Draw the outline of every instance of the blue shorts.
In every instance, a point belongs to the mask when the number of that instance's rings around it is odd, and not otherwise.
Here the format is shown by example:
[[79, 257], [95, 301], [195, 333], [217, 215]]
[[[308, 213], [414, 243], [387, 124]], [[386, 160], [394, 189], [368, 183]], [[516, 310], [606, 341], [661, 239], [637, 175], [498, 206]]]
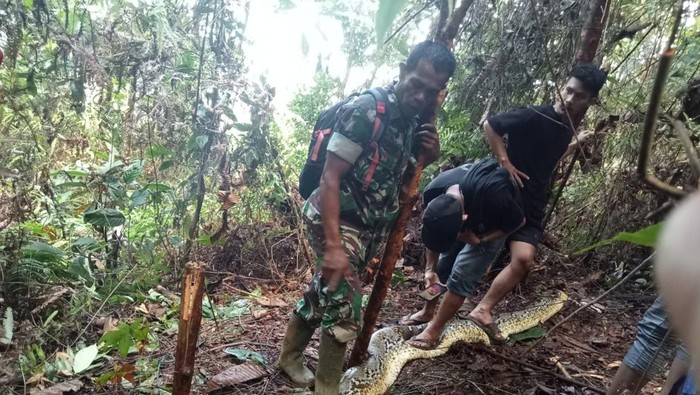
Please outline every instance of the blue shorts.
[[682, 390], [682, 395], [697, 395], [696, 386], [694, 372], [692, 369], [687, 376], [684, 386]]
[[[641, 372], [648, 371], [650, 375], [656, 374], [661, 368], [663, 364], [674, 345], [678, 344], [676, 351], [675, 357], [686, 362], [690, 363], [690, 356], [685, 346], [679, 344], [677, 338], [672, 334], [667, 335], [671, 328], [671, 324], [665, 311], [663, 305], [661, 298], [657, 297], [656, 299], [638, 323], [637, 332], [634, 342], [623, 359], [624, 364], [636, 371]], [[665, 341], [662, 340], [666, 337]]]
[[494, 262], [505, 243], [506, 237], [498, 239], [475, 246], [469, 244], [459, 243], [455, 243], [452, 249], [446, 253], [441, 254], [437, 265], [436, 272], [441, 282], [447, 284], [447, 288], [453, 293], [463, 297], [470, 297], [474, 295], [476, 288], [487, 269]]

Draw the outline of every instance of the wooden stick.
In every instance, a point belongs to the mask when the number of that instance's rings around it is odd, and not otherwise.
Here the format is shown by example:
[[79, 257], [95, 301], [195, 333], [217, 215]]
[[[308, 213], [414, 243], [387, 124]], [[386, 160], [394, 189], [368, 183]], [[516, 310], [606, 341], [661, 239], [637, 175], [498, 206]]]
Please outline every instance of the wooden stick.
[[557, 323], [551, 328], [541, 337], [537, 340], [527, 349], [523, 353], [523, 355], [529, 352], [542, 341], [550, 335], [553, 331], [576, 315], [581, 311], [593, 305], [615, 290], [630, 279], [638, 272], [649, 262], [655, 254], [654, 252], [637, 266], [631, 270], [628, 274], [617, 283], [594, 299], [580, 307], [562, 320]]
[[173, 382], [173, 395], [190, 395], [191, 382], [194, 372], [194, 366], [197, 343], [202, 317], [202, 303], [204, 291], [204, 272], [200, 263], [189, 262], [185, 266], [181, 300], [181, 309], [179, 321], [178, 333]]
[[[375, 325], [393, 275], [395, 265], [401, 254], [406, 227], [411, 216], [412, 209], [418, 198], [417, 187], [420, 180], [424, 162], [421, 155], [415, 166], [409, 166], [404, 175], [399, 198], [399, 215], [388, 237], [385, 250], [381, 260], [376, 278], [363, 319], [363, 324], [360, 334], [355, 343], [349, 359], [349, 366], [357, 366], [366, 360], [368, 344], [374, 331]], [[443, 90], [437, 99], [433, 113], [428, 123], [434, 123], [435, 117], [445, 98], [447, 92]]]

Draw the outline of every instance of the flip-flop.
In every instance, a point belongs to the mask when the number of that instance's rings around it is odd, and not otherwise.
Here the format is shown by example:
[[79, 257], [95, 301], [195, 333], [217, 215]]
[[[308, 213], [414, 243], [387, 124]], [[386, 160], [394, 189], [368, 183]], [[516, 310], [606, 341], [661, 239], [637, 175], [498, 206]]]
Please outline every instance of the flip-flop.
[[456, 314], [457, 317], [463, 319], [468, 319], [469, 313], [475, 309], [477, 305], [470, 301], [465, 301], [460, 307]]
[[429, 321], [430, 320], [426, 321], [415, 319], [410, 318], [412, 314], [408, 314], [408, 315], [402, 317], [398, 322], [399, 325], [404, 326], [417, 326], [425, 324], [429, 322]]
[[488, 324], [484, 324], [480, 322], [476, 319], [468, 315], [466, 319], [472, 322], [484, 331], [490, 339], [494, 342], [498, 344], [503, 344], [507, 342], [508, 338], [504, 336], [500, 330], [495, 322], [492, 322]]
[[406, 342], [413, 347], [424, 350], [432, 350], [436, 348], [439, 342], [439, 338], [431, 340], [427, 339], [420, 339], [414, 336], [407, 340]]

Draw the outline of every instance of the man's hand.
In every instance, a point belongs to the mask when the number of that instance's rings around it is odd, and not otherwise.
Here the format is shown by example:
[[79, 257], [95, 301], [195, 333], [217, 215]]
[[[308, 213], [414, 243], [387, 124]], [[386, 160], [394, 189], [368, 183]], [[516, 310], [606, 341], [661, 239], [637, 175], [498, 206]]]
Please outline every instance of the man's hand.
[[522, 179], [529, 180], [529, 178], [526, 174], [519, 170], [515, 168], [513, 164], [509, 160], [505, 160], [501, 161], [501, 167], [505, 168], [510, 174], [513, 179], [521, 188], [524, 186]]
[[425, 271], [424, 276], [425, 285], [425, 289], [427, 289], [434, 284], [438, 283], [439, 279], [437, 273], [432, 270], [429, 269]]
[[424, 124], [419, 127], [419, 131], [416, 135], [415, 141], [420, 144], [421, 152], [423, 153], [425, 162], [426, 165], [431, 163], [438, 159], [440, 154], [440, 145], [436, 127], [432, 124]]
[[457, 237], [457, 240], [471, 245], [478, 245], [480, 244], [480, 240], [478, 236], [471, 231], [469, 230], [463, 230], [465, 231], [459, 233]]
[[576, 137], [576, 141], [579, 145], [582, 144], [594, 135], [594, 131], [593, 131], [587, 130], [589, 131], [584, 131], [579, 133]]
[[347, 255], [342, 247], [330, 247], [326, 249], [324, 256], [324, 261], [322, 267], [322, 277], [327, 286], [329, 291], [335, 291], [341, 279], [345, 277], [349, 277], [352, 274], [349, 260]]
[[592, 136], [594, 135], [594, 132], [589, 130], [590, 131], [584, 131], [579, 133], [570, 143], [566, 151], [562, 157], [563, 158], [571, 154], [579, 148], [583, 144]]

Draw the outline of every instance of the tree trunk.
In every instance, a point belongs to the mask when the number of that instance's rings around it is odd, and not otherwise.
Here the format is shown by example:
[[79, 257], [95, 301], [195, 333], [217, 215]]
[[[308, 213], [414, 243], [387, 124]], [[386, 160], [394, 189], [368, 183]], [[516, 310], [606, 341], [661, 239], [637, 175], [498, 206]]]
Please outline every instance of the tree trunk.
[[185, 275], [183, 281], [181, 304], [173, 380], [173, 395], [190, 395], [191, 382], [194, 372], [194, 366], [198, 335], [202, 318], [202, 302], [204, 290], [204, 272], [200, 264], [191, 262], [185, 265]]
[[[595, 59], [608, 16], [610, 5], [610, 0], [594, 0], [592, 7], [591, 12], [587, 21], [581, 32], [581, 46], [576, 55], [576, 63], [593, 62]], [[580, 153], [578, 148], [573, 154], [571, 161], [567, 169], [564, 177], [551, 203], [543, 222], [545, 228], [553, 213], [571, 174]], [[580, 123], [585, 115], [585, 113], [578, 119], [572, 119], [574, 130], [574, 135]]]
[[611, 0], [594, 0], [592, 3], [592, 8], [585, 25], [581, 32], [581, 44], [579, 50], [576, 55], [576, 63], [585, 63], [594, 62], [608, 16]]

